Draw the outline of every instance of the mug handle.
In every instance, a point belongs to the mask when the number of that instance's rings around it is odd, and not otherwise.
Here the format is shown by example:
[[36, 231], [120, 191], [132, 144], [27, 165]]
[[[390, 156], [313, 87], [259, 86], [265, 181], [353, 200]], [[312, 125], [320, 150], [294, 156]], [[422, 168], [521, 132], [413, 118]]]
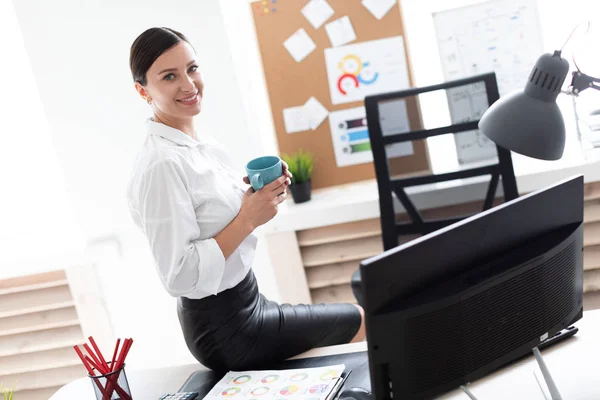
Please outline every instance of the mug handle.
[[251, 184], [254, 189], [257, 190], [261, 189], [264, 186], [262, 178], [260, 174], [256, 174], [252, 176], [251, 180]]

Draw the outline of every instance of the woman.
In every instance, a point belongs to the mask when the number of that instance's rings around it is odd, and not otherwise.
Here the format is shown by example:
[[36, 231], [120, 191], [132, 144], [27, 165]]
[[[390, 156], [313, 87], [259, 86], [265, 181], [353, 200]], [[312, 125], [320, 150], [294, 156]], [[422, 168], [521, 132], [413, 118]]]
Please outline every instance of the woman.
[[137, 92], [151, 107], [154, 116], [147, 122], [148, 135], [137, 159], [127, 192], [132, 217], [148, 238], [159, 276], [167, 292], [178, 299], [178, 316], [188, 348], [198, 361], [211, 369], [220, 370], [267, 368], [276, 362], [316, 347], [359, 341], [365, 338], [362, 308], [351, 304], [279, 305], [260, 295], [251, 266], [257, 241], [254, 229], [272, 219], [277, 214], [277, 205], [284, 201], [291, 176], [284, 163], [283, 176], [256, 192], [248, 187], [247, 177], [242, 178], [223, 147], [196, 132], [193, 118], [200, 112], [203, 95], [203, 84], [195, 59], [195, 52], [185, 36], [169, 28], [151, 28], [140, 35], [131, 46], [130, 67]]

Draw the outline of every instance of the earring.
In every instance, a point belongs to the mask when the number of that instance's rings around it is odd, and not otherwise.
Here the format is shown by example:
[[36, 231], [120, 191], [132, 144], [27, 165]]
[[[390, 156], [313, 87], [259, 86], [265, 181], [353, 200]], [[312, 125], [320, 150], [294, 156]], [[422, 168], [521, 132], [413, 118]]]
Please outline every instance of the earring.
[[152, 104], [152, 100], [147, 98], [148, 99], [146, 99], [148, 104], [151, 105]]

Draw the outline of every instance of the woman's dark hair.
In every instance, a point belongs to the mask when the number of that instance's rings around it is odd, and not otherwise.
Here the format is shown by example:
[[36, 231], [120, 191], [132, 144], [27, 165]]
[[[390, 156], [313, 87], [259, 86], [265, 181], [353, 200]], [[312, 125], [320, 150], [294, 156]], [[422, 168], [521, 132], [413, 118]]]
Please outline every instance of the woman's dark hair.
[[131, 47], [130, 52], [130, 68], [134, 82], [138, 82], [144, 87], [147, 83], [147, 79], [146, 74], [148, 70], [157, 58], [166, 51], [183, 41], [189, 44], [189, 40], [181, 33], [169, 28], [161, 27], [154, 27], [145, 31], [136, 38]]

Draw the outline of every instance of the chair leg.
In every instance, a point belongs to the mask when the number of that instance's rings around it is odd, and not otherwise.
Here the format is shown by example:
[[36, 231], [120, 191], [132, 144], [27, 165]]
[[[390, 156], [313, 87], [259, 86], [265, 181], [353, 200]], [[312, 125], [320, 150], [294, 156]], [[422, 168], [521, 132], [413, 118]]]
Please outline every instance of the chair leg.
[[360, 269], [358, 269], [352, 274], [351, 285], [352, 291], [359, 305], [363, 307], [364, 309], [364, 295], [362, 291], [361, 278]]

